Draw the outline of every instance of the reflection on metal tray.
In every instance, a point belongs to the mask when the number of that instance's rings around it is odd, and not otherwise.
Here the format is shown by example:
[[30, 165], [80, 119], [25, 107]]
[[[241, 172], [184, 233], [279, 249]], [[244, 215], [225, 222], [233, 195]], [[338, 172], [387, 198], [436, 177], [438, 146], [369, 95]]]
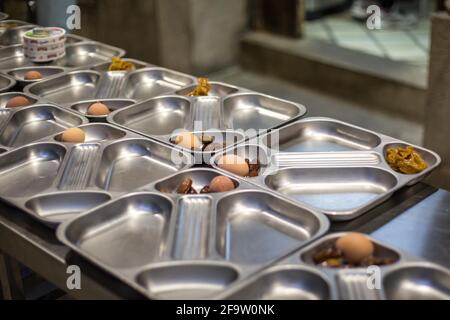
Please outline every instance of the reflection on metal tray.
[[[25, 116], [30, 119], [28, 112], [52, 113], [59, 112], [50, 123], [47, 132], [42, 130], [43, 126], [39, 123], [39, 131], [35, 133], [34, 137], [46, 135], [43, 139], [0, 155], [0, 198], [20, 208], [38, 220], [49, 225], [54, 225], [71, 217], [120, 195], [134, 190], [153, 181], [160, 179], [191, 165], [191, 156], [169, 146], [147, 139], [128, 131], [106, 124], [87, 124], [79, 126], [86, 134], [85, 142], [76, 144], [62, 142], [60, 138], [62, 129], [68, 126], [75, 126], [82, 123], [81, 117], [63, 109], [47, 110], [45, 105], [20, 110], [15, 114], [21, 119]], [[14, 125], [24, 121], [11, 121], [9, 127], [4, 130], [1, 138], [8, 142], [15, 142], [20, 137], [30, 133], [35, 127], [25, 125], [20, 127]], [[181, 161], [175, 164], [172, 160], [174, 156]], [[68, 119], [69, 114], [73, 119]], [[74, 119], [80, 120], [75, 123]]]
[[211, 136], [215, 138], [213, 142], [223, 146], [218, 146], [211, 151], [201, 149], [195, 150], [185, 149], [196, 155], [196, 163], [208, 163], [210, 156], [224, 148], [223, 143], [228, 147], [242, 141], [246, 138], [251, 138], [261, 133], [281, 126], [304, 115], [306, 111], [305, 107], [299, 104], [217, 82], [211, 82], [210, 96], [192, 97], [185, 96], [193, 89], [193, 85], [175, 92], [179, 95], [162, 96], [140, 102], [112, 113], [108, 118], [108, 122], [121, 126], [166, 143], [172, 143], [178, 131], [188, 131], [196, 135], [201, 139], [202, 136]]
[[359, 267], [349, 268], [329, 268], [315, 265], [311, 257], [322, 249], [330, 246], [340, 237], [347, 233], [339, 233], [326, 236], [299, 250], [268, 268], [233, 286], [219, 297], [226, 299], [272, 299], [295, 300], [337, 299], [352, 300], [378, 300], [382, 299], [397, 300], [413, 299], [422, 300], [450, 300], [450, 271], [440, 266], [423, 261], [387, 246], [371, 238], [375, 246], [374, 257], [391, 259], [392, 264], [379, 266], [380, 276], [379, 287], [369, 288], [368, 283], [375, 284], [372, 280], [373, 274], [373, 269]]
[[199, 190], [220, 174], [216, 169], [197, 168], [182, 171], [140, 188], [138, 192], [130, 194], [109, 202], [60, 225], [57, 231], [58, 238], [74, 250], [149, 297], [161, 299], [197, 299], [212, 298], [231, 284], [239, 281], [257, 270], [303, 246], [320, 236], [327, 230], [329, 224], [325, 216], [265, 191], [258, 190], [242, 180], [230, 177], [237, 188], [229, 192], [194, 194], [177, 194], [176, 189], [185, 178], [192, 178], [194, 188]]
[[0, 49], [0, 70], [6, 71], [17, 68], [31, 66], [56, 66], [63, 67], [69, 70], [93, 67], [93, 66], [109, 62], [113, 56], [122, 57], [125, 53], [125, 51], [121, 49], [101, 43], [92, 41], [78, 41], [78, 39], [72, 43], [66, 45], [66, 54], [63, 58], [44, 64], [36, 64], [25, 58], [23, 51], [23, 47], [21, 44], [9, 46]]
[[82, 100], [97, 99], [120, 98], [139, 100], [149, 98], [172, 91], [194, 82], [195, 78], [178, 72], [163, 68], [157, 67], [148, 67], [129, 72], [125, 71], [119, 71], [99, 72], [91, 70], [75, 71], [65, 73], [57, 77], [51, 79], [27, 86], [24, 91], [32, 93], [54, 103], [61, 104], [68, 104], [77, 102]]
[[3, 20], [7, 19], [9, 16], [7, 13], [1, 12], [0, 13], [0, 21]]
[[[334, 220], [349, 220], [355, 218], [390, 197], [393, 192], [407, 185], [411, 185], [422, 179], [440, 164], [440, 156], [429, 150], [414, 146], [428, 164], [428, 168], [420, 173], [408, 175], [393, 171], [384, 159], [387, 148], [409, 145], [407, 143], [336, 120], [327, 118], [308, 118], [296, 122], [260, 137], [258, 144], [240, 145], [225, 152], [225, 154], [236, 154], [252, 162], [258, 160], [262, 167], [259, 176], [243, 178], [248, 181], [299, 203], [305, 203], [316, 208]], [[217, 161], [224, 153], [213, 156], [211, 165], [218, 168]]]
[[10, 90], [15, 86], [16, 82], [13, 78], [7, 75], [0, 73], [0, 93], [6, 92]]

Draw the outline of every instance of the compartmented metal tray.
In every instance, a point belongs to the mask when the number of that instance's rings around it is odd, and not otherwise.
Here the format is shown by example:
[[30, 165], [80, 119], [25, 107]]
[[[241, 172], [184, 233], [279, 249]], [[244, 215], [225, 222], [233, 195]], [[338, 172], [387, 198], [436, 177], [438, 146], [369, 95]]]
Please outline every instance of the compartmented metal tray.
[[393, 192], [407, 185], [411, 185], [422, 179], [440, 164], [441, 160], [437, 154], [431, 151], [417, 146], [413, 146], [421, 155], [428, 165], [427, 169], [417, 174], [403, 174], [392, 170], [384, 158], [387, 148], [411, 145], [405, 142], [333, 119], [320, 117], [303, 119], [267, 134], [248, 144], [243, 144], [216, 155], [211, 160], [211, 166], [218, 168], [217, 161], [223, 154], [236, 154], [252, 162], [258, 160], [261, 165], [261, 173], [256, 177], [246, 177], [245, 180], [277, 194], [291, 199], [299, 203], [307, 203], [328, 216], [332, 220], [349, 220], [355, 218], [390, 197]]
[[6, 92], [12, 89], [16, 84], [16, 80], [15, 80], [10, 76], [0, 73], [0, 93]]
[[[8, 46], [23, 43], [23, 35], [29, 30], [37, 26], [36, 25], [26, 22], [18, 20], [2, 20], [0, 23], [0, 46]], [[10, 27], [3, 27], [6, 25], [15, 25]]]
[[69, 110], [50, 104], [43, 104], [39, 103], [30, 106], [17, 108], [0, 108], [0, 146], [3, 150], [7, 150], [23, 146], [29, 143], [36, 141], [45, 137], [62, 131], [67, 128], [80, 125], [88, 122], [87, 119]]
[[12, 69], [30, 66], [56, 66], [63, 67], [69, 70], [88, 68], [110, 61], [113, 56], [121, 57], [125, 55], [125, 51], [119, 48], [93, 41], [85, 41], [77, 36], [67, 36], [74, 41], [69, 41], [66, 47], [66, 54], [63, 58], [47, 63], [41, 63], [37, 64], [30, 61], [24, 56], [23, 47], [21, 44], [8, 46], [0, 49], [0, 69], [2, 72], [6, 72]]
[[223, 142], [229, 147], [248, 138], [252, 138], [261, 133], [283, 125], [300, 117], [306, 113], [306, 108], [302, 105], [218, 82], [211, 82], [210, 96], [192, 97], [185, 96], [196, 86], [190, 86], [177, 91], [175, 95], [168, 95], [146, 100], [131, 106], [111, 113], [107, 121], [166, 143], [172, 143], [172, 139], [181, 131], [188, 131], [199, 137], [204, 136], [212, 136], [218, 145], [213, 151], [196, 150], [184, 149], [192, 152], [196, 158], [196, 163], [209, 162], [209, 158], [216, 152], [223, 149]]
[[[67, 143], [61, 141], [61, 130], [34, 143], [13, 150], [0, 155], [0, 198], [18, 207], [43, 223], [53, 226], [71, 217], [123, 194], [130, 192], [151, 182], [160, 179], [180, 170], [191, 166], [191, 156], [171, 147], [108, 124], [93, 124], [79, 125], [86, 135], [85, 143]], [[180, 161], [176, 163], [172, 161], [172, 157]], [[59, 109], [67, 114], [69, 110]], [[40, 127], [39, 134], [43, 132]]]
[[150, 298], [163, 299], [200, 299], [213, 298], [232, 283], [236, 283], [257, 270], [301, 247], [320, 236], [328, 229], [328, 220], [322, 215], [265, 191], [259, 190], [242, 180], [230, 177], [237, 187], [231, 192], [180, 195], [175, 192], [183, 178], [190, 177], [193, 181], [193, 187], [199, 190], [221, 173], [210, 168], [193, 168], [172, 175], [143, 187], [138, 192], [126, 195], [76, 217], [60, 225], [57, 231], [58, 238], [74, 250]]
[[450, 270], [435, 264], [424, 261], [389, 247], [376, 240], [371, 239], [375, 246], [375, 253], [376, 257], [392, 259], [393, 263], [375, 268], [371, 267], [367, 268], [333, 268], [316, 266], [311, 257], [320, 250], [347, 233], [337, 233], [328, 235], [299, 250], [288, 257], [272, 265], [268, 268], [231, 287], [219, 297], [225, 299], [268, 299], [301, 300], [337, 299], [350, 300], [450, 300]]
[[99, 72], [91, 70], [84, 70], [68, 72], [56, 77], [27, 86], [23, 91], [32, 93], [56, 104], [69, 104], [85, 100], [119, 98], [137, 100], [141, 100], [169, 92], [182, 87], [195, 81], [194, 77], [181, 73], [167, 69], [158, 67], [148, 67], [129, 72], [125, 71], [119, 71]]

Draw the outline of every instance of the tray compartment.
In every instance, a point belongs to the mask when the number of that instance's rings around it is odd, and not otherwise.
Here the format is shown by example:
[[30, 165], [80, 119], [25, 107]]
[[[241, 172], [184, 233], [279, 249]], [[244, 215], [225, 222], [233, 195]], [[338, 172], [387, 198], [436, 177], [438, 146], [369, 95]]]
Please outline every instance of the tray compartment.
[[73, 113], [51, 105], [36, 105], [29, 107], [23, 108], [12, 115], [8, 123], [1, 134], [0, 141], [1, 144], [8, 147], [18, 147], [56, 133], [62, 131], [67, 128], [80, 125], [84, 122], [83, 118]]
[[8, 91], [16, 84], [16, 81], [10, 77], [3, 74], [0, 74], [0, 93]]
[[[237, 93], [239, 89], [237, 87], [231, 86], [227, 84], [219, 82], [209, 81], [211, 87], [209, 93], [208, 91], [208, 96], [211, 97], [213, 96], [222, 98], [232, 94]], [[186, 96], [195, 89], [197, 85], [192, 85], [187, 87], [177, 91], [176, 90], [176, 94], [184, 96]]]
[[134, 193], [110, 202], [77, 218], [66, 230], [67, 239], [89, 255], [103, 264], [113, 268], [133, 268], [142, 266], [151, 262], [160, 257], [166, 246], [168, 226], [173, 204], [168, 198], [152, 193]]
[[7, 70], [24, 66], [29, 65], [28, 61], [25, 57], [23, 53], [23, 49], [22, 45], [18, 44], [18, 45], [7, 46], [0, 49], [0, 70]]
[[26, 197], [34, 195], [51, 187], [56, 177], [67, 149], [60, 145], [48, 143], [40, 143], [27, 146], [17, 149], [3, 155], [0, 159], [0, 194], [4, 197]]
[[178, 207], [178, 212], [175, 229], [175, 238], [173, 248], [173, 258], [177, 260], [187, 260], [202, 259], [206, 258], [209, 252], [210, 236], [210, 226], [212, 199], [207, 196], [184, 196], [179, 200]]
[[[312, 266], [316, 266], [313, 260], [313, 256], [322, 249], [327, 248], [334, 244], [337, 239], [341, 236], [345, 235], [345, 232], [340, 234], [332, 234], [323, 238], [312, 244], [307, 248], [300, 253], [299, 259], [304, 263]], [[387, 259], [391, 260], [395, 263], [401, 260], [400, 253], [387, 247], [380, 243], [371, 239], [373, 244], [375, 248], [374, 255], [382, 259]], [[330, 269], [337, 270], [332, 268]]]
[[[120, 129], [113, 126], [106, 124], [95, 123], [83, 125], [79, 127], [85, 132], [85, 143], [94, 143], [107, 142], [122, 139], [126, 134], [126, 132]], [[55, 141], [61, 141], [62, 133], [55, 136]]]
[[328, 281], [321, 275], [315, 271], [300, 267], [287, 265], [282, 267], [274, 267], [264, 272], [259, 276], [230, 296], [226, 299], [249, 300], [327, 300], [331, 298], [331, 287]]
[[7, 101], [14, 97], [19, 96], [21, 96], [27, 98], [30, 102], [30, 106], [37, 103], [37, 99], [34, 97], [30, 95], [20, 92], [6, 92], [8, 93], [4, 93], [0, 94], [0, 111], [9, 110], [14, 110], [12, 109], [6, 108]]
[[290, 102], [265, 95], [257, 93], [242, 93], [229, 96], [223, 100], [223, 112], [224, 122], [228, 128], [247, 130], [251, 129], [258, 130], [266, 130], [274, 128], [303, 115], [306, 111], [305, 107]]
[[79, 144], [72, 148], [61, 179], [58, 186], [58, 189], [63, 190], [84, 190], [88, 185], [95, 163], [97, 157], [97, 153], [100, 146], [97, 144]]
[[437, 267], [424, 264], [409, 264], [409, 265], [401, 267], [385, 275], [383, 281], [386, 298], [391, 300], [450, 300], [450, 273], [446, 270]]
[[397, 179], [387, 171], [378, 168], [370, 167], [340, 167], [338, 168], [287, 168], [279, 170], [270, 175], [265, 178], [265, 184], [271, 189], [289, 197], [296, 201], [306, 203], [320, 209], [324, 212], [330, 214], [344, 214], [361, 208], [371, 203], [376, 199], [388, 193], [397, 185]]
[[191, 76], [178, 72], [163, 68], [155, 67], [151, 67], [138, 70], [128, 74], [125, 85], [122, 90], [124, 97], [137, 100], [142, 100], [169, 93], [195, 82], [195, 78]]
[[240, 191], [222, 198], [217, 205], [216, 230], [216, 246], [218, 253], [227, 260], [245, 264], [257, 264], [269, 262], [286, 254], [300, 246], [313, 237], [320, 228], [320, 221], [309, 211], [298, 207], [289, 202], [265, 192], [259, 191]]
[[[37, 26], [30, 24], [26, 23], [25, 25], [20, 25], [12, 28], [2, 29], [2, 32], [0, 32], [0, 45], [3, 46], [7, 46], [19, 44], [23, 43], [23, 37], [25, 33]], [[1, 22], [2, 24], [11, 22], [15, 22], [16, 23], [20, 21], [7, 20]], [[25, 22], [21, 22], [19, 23], [23, 23]]]
[[26, 87], [25, 91], [48, 100], [54, 103], [59, 104], [74, 103], [72, 102], [94, 99], [97, 85], [100, 79], [100, 74], [93, 71], [73, 71], [50, 79], [44, 80]]
[[159, 299], [209, 299], [229, 285], [233, 282], [238, 279], [239, 275], [238, 271], [229, 265], [208, 263], [204, 263], [192, 264], [187, 263], [181, 264], [167, 265], [153, 268], [145, 271], [138, 275], [137, 282], [146, 289], [147, 289], [152, 296]]
[[[128, 192], [174, 173], [180, 169], [183, 165], [177, 165], [172, 162], [172, 152], [177, 152], [170, 148], [145, 139], [127, 139], [111, 144], [104, 149], [96, 181], [98, 187], [107, 190], [122, 192]], [[182, 156], [178, 151], [177, 155]]]
[[49, 222], [55, 222], [59, 223], [72, 218], [81, 213], [89, 210], [110, 200], [111, 198], [107, 193], [97, 192], [63, 192], [61, 193], [54, 193], [38, 196], [29, 200], [25, 203], [25, 207], [41, 218]]
[[88, 42], [84, 41], [65, 46], [66, 48], [66, 56], [56, 62], [58, 65], [71, 68], [85, 68], [102, 63], [106, 62], [110, 62], [112, 57], [120, 57], [124, 56], [125, 52], [124, 50], [111, 46], [97, 42], [92, 41]]
[[98, 102], [105, 104], [111, 111], [114, 111], [131, 105], [135, 103], [135, 101], [130, 99], [114, 99], [96, 99], [85, 101], [75, 103], [70, 106], [70, 109], [74, 110], [82, 114], [92, 121], [95, 122], [106, 122], [107, 116], [98, 116], [88, 115], [87, 112], [91, 104]]
[[51, 105], [35, 105], [35, 106], [23, 108], [14, 113], [9, 120], [2, 133], [1, 132], [0, 143], [5, 146], [12, 147], [17, 147], [37, 140], [63, 130], [69, 127], [77, 126], [83, 123], [83, 118], [72, 113]]
[[175, 96], [165, 96], [141, 102], [127, 108], [122, 109], [115, 112], [108, 117], [108, 120], [136, 131], [149, 136], [168, 135], [172, 134], [176, 130], [185, 127], [185, 119], [189, 117], [190, 107], [190, 101], [186, 98]]
[[[7, 74], [13, 77], [17, 80], [21, 87], [23, 87], [29, 84], [41, 81], [47, 78], [52, 77], [56, 75], [64, 72], [64, 68], [55, 66], [42, 66], [36, 65], [38, 66], [34, 66], [18, 68], [13, 69], [7, 72]], [[34, 80], [28, 80], [24, 79], [25, 75], [28, 71], [38, 71], [42, 75], [42, 79]]]
[[336, 152], [373, 149], [381, 143], [380, 137], [371, 132], [335, 121], [327, 120], [309, 120], [295, 123], [282, 128], [277, 132], [265, 137], [264, 144], [270, 147], [278, 147], [281, 152]]

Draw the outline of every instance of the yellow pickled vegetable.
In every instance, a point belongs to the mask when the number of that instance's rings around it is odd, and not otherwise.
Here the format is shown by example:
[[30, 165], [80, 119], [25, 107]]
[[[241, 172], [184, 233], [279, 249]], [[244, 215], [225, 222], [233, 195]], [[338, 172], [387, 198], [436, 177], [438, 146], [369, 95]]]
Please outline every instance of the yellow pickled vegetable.
[[199, 78], [198, 81], [197, 87], [192, 91], [189, 94], [188, 92], [188, 96], [207, 96], [211, 88], [211, 87], [207, 78]]
[[401, 173], [408, 174], [415, 174], [425, 170], [428, 166], [419, 153], [411, 146], [407, 146], [405, 149], [400, 147], [396, 148], [389, 148], [387, 151], [386, 159], [391, 168], [396, 171]]
[[131, 71], [135, 69], [135, 67], [132, 63], [125, 61], [118, 57], [114, 57], [113, 56], [112, 61], [108, 69], [108, 71]]

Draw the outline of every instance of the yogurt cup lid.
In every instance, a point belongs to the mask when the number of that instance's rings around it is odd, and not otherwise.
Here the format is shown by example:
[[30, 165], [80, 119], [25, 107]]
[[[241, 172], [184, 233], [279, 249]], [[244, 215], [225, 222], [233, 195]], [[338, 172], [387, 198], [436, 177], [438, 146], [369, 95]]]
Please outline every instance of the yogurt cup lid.
[[56, 27], [38, 27], [36, 28], [32, 28], [34, 29], [28, 31], [24, 34], [24, 38], [29, 39], [34, 39], [36, 40], [41, 39], [45, 39], [59, 37], [63, 35], [65, 35], [66, 31], [62, 28]]

